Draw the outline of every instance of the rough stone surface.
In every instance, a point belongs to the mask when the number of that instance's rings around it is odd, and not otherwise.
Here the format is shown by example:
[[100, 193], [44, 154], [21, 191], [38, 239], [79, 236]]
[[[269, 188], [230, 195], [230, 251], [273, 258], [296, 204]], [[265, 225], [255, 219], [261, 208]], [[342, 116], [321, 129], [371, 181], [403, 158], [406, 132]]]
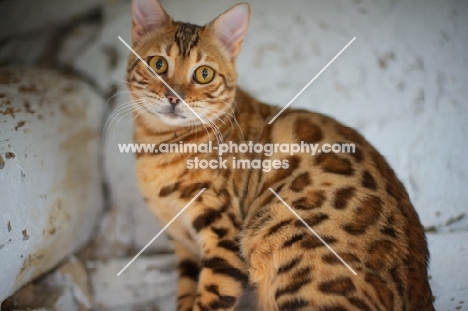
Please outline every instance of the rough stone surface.
[[54, 272], [50, 273], [37, 282], [28, 284], [5, 301], [4, 306], [8, 310], [18, 311], [45, 308], [46, 310], [69, 311], [89, 310], [92, 305], [91, 293], [89, 288], [87, 271], [80, 261], [73, 256], [67, 261], [58, 267]]
[[0, 283], [0, 302], [24, 284], [52, 268], [67, 255], [81, 247], [88, 241], [103, 205], [99, 156], [100, 129], [102, 112], [102, 100], [87, 86], [75, 78], [51, 71], [17, 68], [0, 70], [0, 185], [1, 209], [0, 224], [0, 267], [2, 281]]

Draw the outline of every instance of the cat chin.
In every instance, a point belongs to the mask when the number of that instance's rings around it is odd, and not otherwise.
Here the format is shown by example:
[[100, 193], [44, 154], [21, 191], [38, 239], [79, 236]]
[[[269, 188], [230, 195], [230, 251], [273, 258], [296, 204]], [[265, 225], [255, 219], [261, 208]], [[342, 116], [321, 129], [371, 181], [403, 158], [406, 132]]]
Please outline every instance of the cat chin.
[[162, 124], [166, 126], [173, 127], [187, 127], [192, 126], [196, 124], [201, 123], [198, 119], [189, 118], [184, 116], [177, 115], [172, 113], [165, 114], [161, 113], [157, 113], [155, 114], [151, 113], [150, 115], [150, 119], [155, 123], [159, 124], [160, 125]]
[[[169, 127], [167, 128], [187, 127], [191, 127], [195, 126], [202, 125], [202, 123], [200, 119], [189, 111], [180, 111], [173, 112], [169, 111], [165, 112], [164, 109], [161, 111], [154, 107], [150, 110], [147, 106], [142, 106], [143, 113], [141, 115], [147, 124], [154, 128]], [[184, 115], [187, 113], [189, 115]]]
[[190, 122], [190, 121], [187, 122], [187, 119], [186, 117], [178, 115], [174, 113], [168, 113], [164, 114], [162, 113], [158, 113], [157, 116], [162, 122], [168, 125], [177, 126], [184, 126], [185, 123], [188, 123], [187, 124], [187, 127]]

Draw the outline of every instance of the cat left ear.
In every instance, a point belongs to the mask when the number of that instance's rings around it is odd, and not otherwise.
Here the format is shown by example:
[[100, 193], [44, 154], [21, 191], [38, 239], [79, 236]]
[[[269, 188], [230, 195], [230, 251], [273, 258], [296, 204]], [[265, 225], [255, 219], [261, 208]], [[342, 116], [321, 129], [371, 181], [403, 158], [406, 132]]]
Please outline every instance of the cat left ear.
[[247, 31], [250, 15], [250, 6], [246, 3], [243, 3], [236, 5], [219, 16], [207, 26], [213, 30], [216, 37], [227, 50], [234, 60], [240, 51], [240, 50], [243, 39]]
[[171, 19], [161, 6], [157, 0], [132, 0], [132, 15], [133, 19], [132, 38], [133, 43], [138, 42], [149, 30], [161, 27], [168, 23]]

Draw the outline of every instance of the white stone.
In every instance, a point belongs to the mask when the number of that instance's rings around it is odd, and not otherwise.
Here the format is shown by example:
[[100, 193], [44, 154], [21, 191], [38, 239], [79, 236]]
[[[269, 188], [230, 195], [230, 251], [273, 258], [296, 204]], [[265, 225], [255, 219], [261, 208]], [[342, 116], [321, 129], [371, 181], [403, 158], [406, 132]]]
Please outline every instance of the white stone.
[[103, 105], [102, 99], [88, 86], [76, 79], [53, 71], [18, 68], [0, 70], [0, 194], [1, 200], [0, 209], [0, 271], [2, 278], [0, 285], [0, 302], [23, 285], [52, 268], [67, 255], [81, 247], [87, 242], [103, 205], [99, 157], [100, 151], [100, 130]]

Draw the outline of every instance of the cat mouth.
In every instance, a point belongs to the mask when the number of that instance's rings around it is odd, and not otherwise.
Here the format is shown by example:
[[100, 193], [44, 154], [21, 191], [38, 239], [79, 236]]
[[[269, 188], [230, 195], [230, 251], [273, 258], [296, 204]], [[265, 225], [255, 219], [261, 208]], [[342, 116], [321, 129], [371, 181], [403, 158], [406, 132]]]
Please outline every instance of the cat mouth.
[[172, 110], [173, 111], [160, 111], [156, 110], [154, 111], [150, 111], [147, 107], [143, 106], [143, 109], [148, 113], [154, 115], [160, 114], [171, 119], [178, 119], [176, 118], [186, 119], [186, 116], [181, 115]]
[[172, 119], [180, 118], [184, 119], [187, 117], [178, 114], [172, 111], [166, 112], [162, 112], [158, 111], [159, 114], [163, 115]]

